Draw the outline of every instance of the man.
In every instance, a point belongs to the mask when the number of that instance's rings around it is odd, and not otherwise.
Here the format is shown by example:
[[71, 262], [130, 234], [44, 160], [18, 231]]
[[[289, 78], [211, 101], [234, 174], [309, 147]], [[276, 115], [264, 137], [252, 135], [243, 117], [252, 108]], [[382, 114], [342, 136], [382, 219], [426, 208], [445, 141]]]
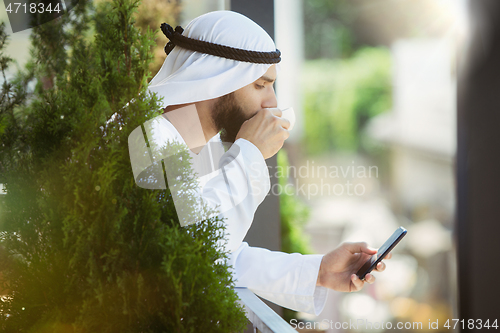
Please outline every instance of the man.
[[[369, 273], [363, 282], [354, 273], [377, 250], [369, 249], [365, 243], [345, 243], [326, 255], [313, 255], [289, 254], [251, 247], [242, 241], [251, 225], [255, 211], [270, 189], [268, 169], [265, 160], [277, 153], [288, 136], [289, 121], [281, 117], [283, 113], [278, 109], [273, 84], [276, 79], [280, 54], [269, 35], [253, 21], [238, 13], [227, 11], [218, 11], [203, 15], [190, 22], [185, 30], [162, 24], [162, 30], [170, 40], [164, 49], [168, 55], [161, 69], [150, 83], [149, 90], [163, 97], [165, 114], [144, 125], [149, 141], [158, 147], [173, 141], [186, 144], [193, 159], [193, 167], [200, 176], [200, 196], [204, 204], [219, 210], [226, 223], [227, 237], [226, 249], [230, 251], [230, 263], [238, 287], [247, 287], [262, 297], [278, 304], [295, 310], [318, 314], [325, 305], [327, 288], [347, 292], [360, 290], [365, 282], [374, 283], [375, 277]], [[221, 141], [233, 144], [226, 152], [221, 148]], [[181, 223], [194, 223], [187, 216], [180, 216]], [[169, 186], [175, 185], [175, 176], [168, 179]], [[383, 272], [386, 264], [380, 263], [376, 269]], [[188, 210], [178, 207], [176, 202], [177, 213]], [[135, 168], [134, 177], [142, 170]], [[153, 159], [166, 158], [160, 154]], [[168, 178], [170, 170], [165, 170]]]

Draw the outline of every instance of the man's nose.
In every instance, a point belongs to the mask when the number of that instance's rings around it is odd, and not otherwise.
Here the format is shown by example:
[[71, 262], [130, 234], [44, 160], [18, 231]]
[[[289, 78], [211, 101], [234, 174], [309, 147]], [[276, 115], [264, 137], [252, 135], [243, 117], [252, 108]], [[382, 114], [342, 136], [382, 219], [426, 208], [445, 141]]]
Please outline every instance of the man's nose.
[[274, 89], [274, 85], [272, 85], [268, 88], [269, 92], [266, 95], [264, 99], [262, 104], [262, 108], [276, 108], [277, 106], [277, 102], [276, 95]]

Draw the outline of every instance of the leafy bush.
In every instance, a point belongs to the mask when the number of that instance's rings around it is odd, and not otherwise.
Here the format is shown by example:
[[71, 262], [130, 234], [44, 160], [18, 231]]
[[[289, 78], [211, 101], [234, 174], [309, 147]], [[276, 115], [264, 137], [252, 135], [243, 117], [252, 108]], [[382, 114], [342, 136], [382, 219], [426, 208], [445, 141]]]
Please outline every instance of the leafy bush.
[[[224, 234], [218, 219], [207, 219], [203, 223], [181, 228], [169, 190], [148, 190], [137, 187], [133, 179], [128, 150], [128, 135], [138, 126], [160, 114], [158, 100], [146, 92], [148, 66], [152, 59], [153, 33], [141, 35], [134, 26], [133, 14], [138, 5], [138, 1], [122, 0], [100, 3], [92, 17], [88, 16], [90, 3], [83, 1], [71, 14], [33, 29], [33, 59], [28, 68], [37, 79], [37, 86], [30, 99], [26, 101], [26, 84], [3, 85], [1, 95], [8, 96], [0, 111], [0, 183], [5, 184], [6, 194], [0, 196], [0, 282], [3, 295], [0, 305], [0, 331], [5, 332], [233, 332], [243, 330], [246, 320], [232, 287], [233, 280], [224, 262], [227, 255], [216, 246]], [[178, 150], [177, 168], [189, 170], [187, 155], [180, 147], [171, 147]], [[80, 36], [95, 22], [96, 40], [88, 41]], [[3, 72], [9, 60], [1, 54]], [[186, 186], [193, 186], [192, 177], [186, 180]]]

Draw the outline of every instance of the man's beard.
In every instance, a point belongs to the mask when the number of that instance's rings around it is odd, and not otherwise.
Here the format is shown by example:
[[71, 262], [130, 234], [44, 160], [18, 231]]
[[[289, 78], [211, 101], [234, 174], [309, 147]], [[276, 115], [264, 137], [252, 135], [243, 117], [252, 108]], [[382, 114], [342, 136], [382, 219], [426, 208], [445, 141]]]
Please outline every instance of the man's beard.
[[217, 130], [221, 130], [220, 136], [222, 142], [234, 143], [237, 135], [242, 125], [247, 119], [241, 107], [237, 103], [232, 92], [219, 98], [219, 99], [214, 105], [212, 111], [212, 119]]

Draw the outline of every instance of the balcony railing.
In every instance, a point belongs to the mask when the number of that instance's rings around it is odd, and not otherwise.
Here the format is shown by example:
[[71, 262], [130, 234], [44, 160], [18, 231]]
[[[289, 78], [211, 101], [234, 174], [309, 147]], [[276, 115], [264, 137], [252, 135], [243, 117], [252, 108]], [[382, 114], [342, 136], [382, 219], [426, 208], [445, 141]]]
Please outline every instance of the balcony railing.
[[296, 333], [296, 331], [285, 321], [251, 291], [245, 288], [234, 288], [240, 299], [240, 303], [244, 306], [247, 317], [253, 326], [254, 332], [271, 333]]

